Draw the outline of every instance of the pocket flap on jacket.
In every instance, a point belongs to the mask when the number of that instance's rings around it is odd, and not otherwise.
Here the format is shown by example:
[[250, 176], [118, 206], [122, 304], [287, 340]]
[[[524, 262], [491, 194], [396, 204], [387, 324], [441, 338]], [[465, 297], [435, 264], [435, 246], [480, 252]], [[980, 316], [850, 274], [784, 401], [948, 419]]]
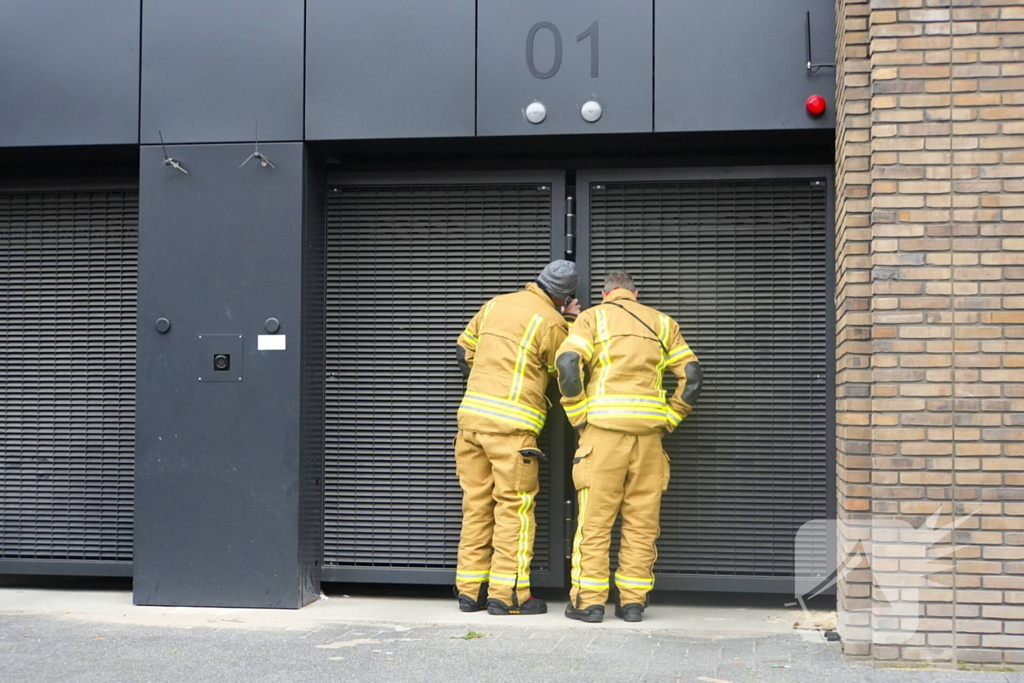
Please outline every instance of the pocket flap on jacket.
[[573, 464], [577, 464], [584, 458], [588, 457], [592, 453], [594, 446], [592, 445], [587, 445], [585, 446], [580, 446], [576, 451], [573, 460]]

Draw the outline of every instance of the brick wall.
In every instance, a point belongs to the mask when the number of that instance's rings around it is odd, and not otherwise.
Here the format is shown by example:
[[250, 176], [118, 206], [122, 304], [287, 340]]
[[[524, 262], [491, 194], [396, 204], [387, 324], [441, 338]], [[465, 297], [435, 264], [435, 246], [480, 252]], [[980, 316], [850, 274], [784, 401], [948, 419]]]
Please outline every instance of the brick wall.
[[[839, 583], [839, 605], [846, 654], [878, 659], [1024, 664], [1024, 41], [1024, 0], [837, 0], [837, 459], [841, 557], [858, 543], [873, 557], [870, 568], [863, 561]], [[933, 514], [937, 532], [915, 534], [871, 525], [873, 520], [898, 520], [923, 529]], [[941, 529], [961, 517], [957, 530]]]

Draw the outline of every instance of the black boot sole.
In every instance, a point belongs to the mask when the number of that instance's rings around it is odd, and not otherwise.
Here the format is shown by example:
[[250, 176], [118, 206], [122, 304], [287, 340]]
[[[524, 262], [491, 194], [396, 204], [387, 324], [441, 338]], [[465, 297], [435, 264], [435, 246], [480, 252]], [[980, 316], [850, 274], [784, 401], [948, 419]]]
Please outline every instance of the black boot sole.
[[589, 613], [583, 610], [579, 610], [571, 607], [571, 604], [565, 612], [565, 617], [587, 623], [601, 623], [604, 617], [603, 613]]
[[[504, 607], [500, 605], [488, 604], [486, 607], [488, 614], [498, 616], [525, 616], [547, 614], [547, 605], [545, 604], [523, 610], [521, 607]], [[533, 600], [528, 602], [534, 602]]]

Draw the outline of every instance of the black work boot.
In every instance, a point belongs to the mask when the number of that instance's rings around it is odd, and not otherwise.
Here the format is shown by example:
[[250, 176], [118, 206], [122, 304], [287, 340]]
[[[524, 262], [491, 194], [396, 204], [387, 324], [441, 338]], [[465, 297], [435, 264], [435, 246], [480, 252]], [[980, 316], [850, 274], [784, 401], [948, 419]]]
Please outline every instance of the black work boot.
[[547, 611], [547, 606], [545, 600], [532, 597], [520, 605], [509, 606], [497, 599], [491, 598], [487, 600], [487, 612], [492, 615], [532, 615], [545, 614]]
[[615, 610], [615, 616], [623, 619], [627, 622], [641, 622], [643, 618], [644, 605], [637, 603], [630, 603], [622, 606], [616, 605]]
[[604, 613], [604, 605], [596, 605], [583, 609], [576, 609], [570, 602], [565, 611], [565, 616], [571, 619], [579, 620], [588, 623], [599, 623], [603, 621]]
[[469, 595], [463, 594], [459, 594], [457, 587], [452, 590], [458, 598], [459, 608], [461, 612], [476, 612], [485, 609], [487, 601], [487, 593], [488, 583], [482, 583], [476, 599]]

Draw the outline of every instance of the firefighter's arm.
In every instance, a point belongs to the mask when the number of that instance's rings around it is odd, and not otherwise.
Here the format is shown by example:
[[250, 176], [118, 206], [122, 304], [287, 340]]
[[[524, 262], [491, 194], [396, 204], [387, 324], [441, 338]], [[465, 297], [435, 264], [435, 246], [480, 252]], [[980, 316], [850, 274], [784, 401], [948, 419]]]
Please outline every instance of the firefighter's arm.
[[482, 308], [470, 321], [465, 329], [460, 335], [457, 341], [456, 350], [456, 359], [464, 377], [464, 379], [468, 379], [472, 366], [479, 339], [482, 315], [484, 309]]
[[558, 350], [555, 363], [558, 374], [560, 391], [562, 395], [561, 403], [571, 424], [578, 429], [587, 423], [587, 396], [585, 392], [584, 369], [594, 354], [594, 334], [590, 320], [591, 316], [581, 314], [574, 325], [569, 329], [567, 338]]
[[670, 336], [669, 354], [666, 363], [667, 368], [678, 378], [678, 385], [675, 392], [668, 400], [669, 410], [667, 431], [671, 432], [691, 413], [698, 399], [702, 386], [702, 370], [696, 355], [690, 348], [680, 333], [678, 325], [673, 321]]
[[557, 355], [559, 349], [566, 339], [568, 326], [562, 322], [549, 326], [544, 338], [541, 349], [541, 358], [548, 373], [553, 376], [557, 372], [555, 363]]

